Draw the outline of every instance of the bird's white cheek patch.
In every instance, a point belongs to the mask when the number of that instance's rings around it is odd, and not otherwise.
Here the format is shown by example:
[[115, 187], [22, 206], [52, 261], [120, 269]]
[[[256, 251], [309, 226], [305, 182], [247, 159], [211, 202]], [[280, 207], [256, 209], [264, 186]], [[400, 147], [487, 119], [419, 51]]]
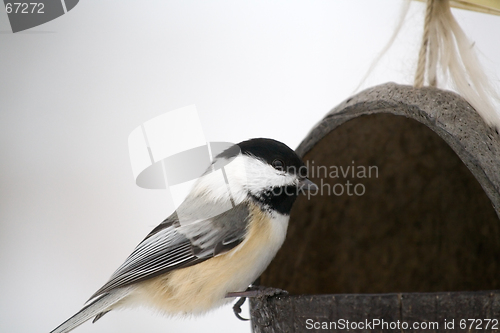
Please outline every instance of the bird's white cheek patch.
[[245, 185], [246, 189], [254, 195], [257, 195], [263, 191], [275, 187], [280, 187], [293, 184], [297, 181], [296, 176], [280, 172], [265, 162], [250, 156], [243, 155], [242, 159], [244, 163], [244, 169], [246, 173], [246, 181]]

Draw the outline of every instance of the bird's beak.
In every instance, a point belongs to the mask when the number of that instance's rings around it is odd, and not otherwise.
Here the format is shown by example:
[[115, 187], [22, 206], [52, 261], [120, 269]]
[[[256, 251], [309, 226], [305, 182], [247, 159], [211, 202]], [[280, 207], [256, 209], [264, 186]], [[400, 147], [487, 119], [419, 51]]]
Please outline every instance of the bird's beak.
[[298, 186], [300, 191], [308, 192], [309, 191], [317, 191], [319, 190], [318, 186], [307, 178], [306, 178], [299, 181], [299, 186]]

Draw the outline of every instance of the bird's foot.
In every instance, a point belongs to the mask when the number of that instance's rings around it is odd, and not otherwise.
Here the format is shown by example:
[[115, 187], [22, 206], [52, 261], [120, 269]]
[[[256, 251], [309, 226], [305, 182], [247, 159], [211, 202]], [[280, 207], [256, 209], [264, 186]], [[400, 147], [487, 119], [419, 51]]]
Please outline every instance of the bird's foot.
[[252, 297], [261, 298], [274, 296], [279, 295], [287, 295], [288, 293], [287, 291], [280, 289], [271, 287], [267, 287], [258, 285], [251, 285], [246, 291], [238, 292], [230, 292], [226, 294], [226, 298], [236, 297], [240, 297], [233, 307], [234, 312], [236, 317], [241, 320], [247, 321], [248, 319], [241, 317], [240, 313], [242, 312], [241, 307], [244, 303], [247, 297]]
[[226, 294], [226, 298], [235, 297], [269, 297], [279, 295], [286, 295], [289, 293], [286, 291], [281, 289], [270, 287], [261, 286], [259, 285], [255, 286], [251, 285], [246, 291], [238, 292], [231, 292]]
[[235, 316], [239, 319], [243, 321], [247, 321], [250, 319], [245, 318], [240, 315], [242, 311], [241, 307], [244, 303], [246, 299], [246, 297], [240, 297], [236, 303], [234, 304], [233, 309]]

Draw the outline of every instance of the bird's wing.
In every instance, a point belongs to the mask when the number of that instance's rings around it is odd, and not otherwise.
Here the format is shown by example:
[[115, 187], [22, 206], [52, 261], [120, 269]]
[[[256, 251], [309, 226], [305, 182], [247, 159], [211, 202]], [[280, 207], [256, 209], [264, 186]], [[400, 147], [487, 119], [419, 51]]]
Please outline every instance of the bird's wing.
[[214, 217], [206, 219], [195, 219], [194, 215], [191, 220], [179, 220], [176, 212], [158, 226], [142, 241], [125, 261], [115, 272], [107, 283], [94, 294], [91, 299], [115, 289], [171, 271], [177, 268], [188, 267], [230, 250], [242, 242], [246, 234], [246, 227], [248, 222], [249, 210], [247, 204], [240, 204], [225, 212]]

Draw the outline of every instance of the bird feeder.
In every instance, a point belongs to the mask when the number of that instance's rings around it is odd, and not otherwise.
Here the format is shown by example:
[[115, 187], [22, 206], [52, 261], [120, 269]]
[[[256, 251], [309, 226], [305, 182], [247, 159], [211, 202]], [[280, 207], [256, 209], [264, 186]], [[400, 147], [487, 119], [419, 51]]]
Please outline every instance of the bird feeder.
[[[275, 259], [261, 277], [260, 284], [287, 290], [291, 295], [250, 300], [253, 332], [288, 332], [323, 331], [320, 323], [346, 323], [376, 322], [439, 323], [433, 331], [446, 331], [452, 321], [455, 329], [463, 329], [464, 318], [468, 329], [472, 319], [500, 319], [500, 136], [495, 128], [488, 127], [467, 101], [455, 93], [430, 87], [417, 88], [388, 83], [364, 91], [346, 100], [326, 115], [310, 132], [296, 150], [309, 168], [309, 176], [320, 188], [319, 194], [299, 197], [293, 208], [286, 241]], [[402, 331], [413, 328], [379, 327], [372, 329]], [[483, 320], [481, 331], [491, 331], [492, 325], [486, 328]]]

